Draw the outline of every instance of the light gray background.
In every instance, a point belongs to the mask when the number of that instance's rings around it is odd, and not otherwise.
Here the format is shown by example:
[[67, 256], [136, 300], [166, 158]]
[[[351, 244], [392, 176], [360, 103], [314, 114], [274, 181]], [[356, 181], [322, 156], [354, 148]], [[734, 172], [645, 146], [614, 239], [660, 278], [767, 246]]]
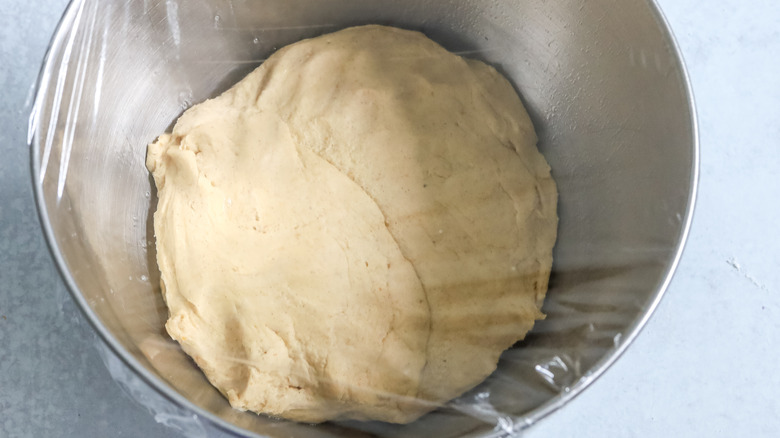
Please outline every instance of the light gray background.
[[[702, 157], [700, 194], [692, 232], [683, 260], [664, 300], [636, 342], [606, 374], [571, 403], [530, 430], [525, 437], [686, 437], [777, 436], [780, 426], [780, 234], [775, 223], [780, 213], [780, 3], [774, 0], [715, 0], [658, 0], [680, 43], [691, 75], [700, 118]], [[40, 231], [31, 192], [26, 135], [28, 102], [48, 41], [67, 2], [63, 0], [0, 0], [0, 437], [103, 436], [153, 437], [174, 435], [119, 389], [100, 360], [92, 331], [72, 304], [54, 267]]]

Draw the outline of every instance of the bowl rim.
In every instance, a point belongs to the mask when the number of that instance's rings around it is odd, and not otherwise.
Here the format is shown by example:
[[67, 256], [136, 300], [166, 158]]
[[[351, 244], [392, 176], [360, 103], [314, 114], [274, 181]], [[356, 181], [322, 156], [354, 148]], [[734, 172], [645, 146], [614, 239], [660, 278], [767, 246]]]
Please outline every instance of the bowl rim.
[[[27, 141], [30, 152], [31, 173], [34, 198], [42, 230], [50, 253], [70, 295], [88, 322], [111, 351], [147, 385], [168, 401], [179, 407], [191, 411], [222, 431], [238, 436], [264, 438], [264, 436], [237, 426], [196, 405], [140, 364], [103, 325], [82, 294], [74, 279], [70, 274], [54, 235], [40, 182], [41, 162], [36, 143], [36, 124], [42, 98], [42, 86], [52, 75], [52, 57], [61, 46], [75, 19], [81, 12], [86, 0], [69, 0], [50, 40], [34, 88], [34, 102], [30, 112]], [[512, 434], [530, 427], [559, 409], [580, 394], [596, 380], [619, 359], [640, 333], [654, 313], [666, 293], [680, 263], [690, 232], [695, 210], [700, 174], [700, 145], [699, 124], [691, 78], [682, 55], [679, 44], [667, 19], [656, 0], [639, 0], [647, 3], [679, 69], [688, 106], [691, 134], [690, 143], [692, 155], [690, 181], [687, 205], [674, 254], [661, 281], [643, 314], [630, 325], [614, 350], [600, 359], [577, 382], [542, 404], [520, 416], [513, 417]], [[508, 431], [502, 429], [486, 436], [508, 436]]]

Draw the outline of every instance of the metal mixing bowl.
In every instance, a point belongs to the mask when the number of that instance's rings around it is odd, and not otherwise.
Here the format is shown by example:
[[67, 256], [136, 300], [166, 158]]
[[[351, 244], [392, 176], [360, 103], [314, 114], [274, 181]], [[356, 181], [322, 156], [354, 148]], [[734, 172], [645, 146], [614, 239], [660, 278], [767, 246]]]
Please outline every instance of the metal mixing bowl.
[[[72, 1], [54, 36], [40, 78], [30, 129], [34, 186], [42, 224], [53, 255], [74, 298], [105, 343], [137, 375], [172, 403], [190, 408], [205, 420], [238, 434], [320, 436], [377, 434], [389, 436], [449, 436], [502, 433], [524, 428], [565, 403], [601, 374], [631, 342], [657, 305], [678, 261], [691, 219], [698, 167], [697, 133], [691, 93], [678, 52], [656, 4], [643, 0], [472, 0], [453, 1], [305, 0], [155, 0], [130, 2]], [[144, 164], [146, 144], [168, 128], [187, 106], [221, 93], [280, 46], [351, 25], [379, 23], [420, 30], [454, 52], [488, 61], [509, 77], [526, 102], [540, 137], [539, 148], [549, 161], [560, 192], [560, 226], [550, 290], [544, 308], [549, 318], [537, 324], [526, 340], [503, 355], [498, 371], [480, 386], [457, 401], [409, 426], [349, 422], [312, 427], [234, 411], [162, 329], [167, 313], [160, 296], [151, 222], [156, 202], [154, 188]]]

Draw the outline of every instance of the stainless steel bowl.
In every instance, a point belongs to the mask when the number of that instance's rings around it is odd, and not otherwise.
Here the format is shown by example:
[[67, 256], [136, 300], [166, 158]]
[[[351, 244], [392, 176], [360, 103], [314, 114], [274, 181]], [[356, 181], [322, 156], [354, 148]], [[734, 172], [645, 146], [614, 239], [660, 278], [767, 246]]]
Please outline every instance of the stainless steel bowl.
[[[173, 404], [187, 407], [218, 428], [241, 434], [320, 436], [376, 434], [390, 436], [447, 436], [503, 433], [525, 428], [578, 394], [613, 362], [637, 334], [658, 303], [678, 262], [691, 219], [697, 176], [698, 144], [693, 102], [681, 59], [656, 4], [643, 0], [492, 1], [266, 0], [155, 0], [132, 2], [72, 1], [53, 39], [41, 75], [30, 127], [33, 179], [42, 224], [54, 257], [73, 296], [104, 341], [131, 370]], [[548, 315], [521, 344], [505, 353], [495, 375], [463, 398], [409, 426], [349, 422], [313, 427], [283, 422], [233, 410], [164, 332], [165, 308], [160, 298], [150, 215], [156, 203], [153, 185], [144, 166], [145, 147], [190, 105], [222, 92], [281, 45], [355, 24], [380, 23], [421, 30], [451, 50], [492, 63], [512, 80], [526, 102], [540, 136], [539, 147], [550, 163], [560, 191], [560, 228], [550, 289], [544, 309]]]

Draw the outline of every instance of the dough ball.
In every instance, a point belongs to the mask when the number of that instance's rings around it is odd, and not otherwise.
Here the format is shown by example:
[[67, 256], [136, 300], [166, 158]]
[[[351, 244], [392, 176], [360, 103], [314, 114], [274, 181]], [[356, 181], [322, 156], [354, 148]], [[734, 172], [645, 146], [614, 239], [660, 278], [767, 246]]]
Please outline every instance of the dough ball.
[[500, 353], [525, 336], [538, 318], [549, 278], [557, 225], [557, 193], [548, 165], [538, 151], [533, 126], [513, 87], [490, 66], [453, 55], [420, 33], [380, 26], [361, 26], [285, 46], [230, 90], [185, 112], [172, 130], [148, 146], [147, 164], [157, 184], [159, 201], [154, 221], [163, 295], [170, 312], [166, 328], [234, 407], [305, 422], [318, 422], [340, 418], [408, 422], [482, 382], [495, 369]]

